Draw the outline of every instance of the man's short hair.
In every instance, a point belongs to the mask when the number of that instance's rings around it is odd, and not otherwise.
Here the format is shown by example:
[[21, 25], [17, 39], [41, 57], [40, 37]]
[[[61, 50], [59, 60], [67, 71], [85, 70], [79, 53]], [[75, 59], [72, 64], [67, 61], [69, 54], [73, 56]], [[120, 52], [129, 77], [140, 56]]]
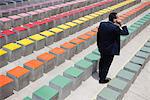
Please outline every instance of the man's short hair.
[[109, 21], [113, 22], [114, 19], [117, 19], [117, 13], [115, 12], [113, 12], [109, 14]]

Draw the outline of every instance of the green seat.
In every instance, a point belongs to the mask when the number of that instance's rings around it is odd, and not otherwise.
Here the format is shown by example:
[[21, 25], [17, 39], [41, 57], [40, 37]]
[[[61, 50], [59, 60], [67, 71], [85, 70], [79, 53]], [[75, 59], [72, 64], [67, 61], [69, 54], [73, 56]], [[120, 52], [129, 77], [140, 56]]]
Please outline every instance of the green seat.
[[132, 58], [131, 61], [132, 62], [136, 64], [139, 64], [143, 66], [145, 62], [145, 59], [138, 57], [136, 57], [136, 56]]
[[72, 82], [71, 80], [63, 76], [57, 75], [59, 76], [57, 76], [49, 82], [53, 84], [54, 84], [59, 87], [62, 88], [63, 88]]
[[85, 80], [89, 78], [92, 74], [93, 70], [93, 66], [94, 64], [93, 63], [86, 60], [82, 60], [84, 59], [81, 60], [76, 63], [75, 62], [75, 67], [76, 67], [84, 71], [83, 80]]
[[98, 49], [96, 49], [92, 52], [95, 54], [100, 55], [100, 53]]
[[129, 27], [128, 30], [130, 34], [131, 34], [136, 31], [136, 28], [132, 27]]
[[150, 53], [150, 48], [148, 47], [143, 47], [139, 50], [142, 51], [143, 51], [147, 53]]
[[149, 13], [145, 16], [149, 16], [150, 18], [150, 13]]
[[97, 96], [97, 100], [102, 100], [100, 99], [105, 100], [119, 100], [120, 96], [121, 97], [120, 93], [113, 90], [107, 87], [103, 88], [99, 94]]
[[150, 14], [148, 14], [144, 17], [146, 17], [150, 19]]
[[40, 100], [38, 99], [45, 100], [53, 100], [53, 98], [58, 98], [58, 93], [59, 95], [58, 91], [50, 87], [45, 85], [46, 86], [43, 86], [37, 90], [33, 93], [33, 99], [35, 99]]
[[132, 24], [132, 25], [129, 26], [132, 27], [133, 27], [137, 30], [141, 25], [136, 24]]
[[116, 78], [112, 79], [108, 84], [108, 87], [112, 89], [118, 91], [116, 92], [121, 92], [119, 93], [124, 94], [126, 91], [128, 86], [128, 82], [126, 82], [118, 78]]
[[145, 52], [141, 51], [138, 51], [136, 54], [136, 56], [146, 59], [149, 57], [149, 54]]
[[141, 26], [145, 24], [145, 22], [141, 20], [138, 20], [137, 23], [139, 24], [140, 22]]
[[126, 41], [127, 37], [128, 36], [120, 36], [120, 40], [122, 41]]
[[64, 71], [64, 73], [65, 73], [75, 78], [76, 78], [82, 75], [83, 73], [83, 71], [75, 67], [71, 67]]
[[139, 20], [145, 21], [145, 22], [149, 20], [146, 18], [142, 18]]
[[96, 72], [99, 65], [100, 55], [98, 55], [94, 53], [91, 53], [87, 55], [87, 57], [86, 55], [84, 59], [93, 63], [92, 73]]
[[144, 24], [138, 21], [134, 23], [134, 24], [142, 26]]
[[49, 82], [49, 86], [59, 91], [59, 95], [58, 99], [63, 99], [67, 97], [71, 92], [72, 88], [72, 80], [63, 76], [59, 75], [54, 78]]
[[141, 65], [135, 64], [131, 62], [127, 63], [124, 67], [124, 69], [135, 73], [139, 73], [142, 67]]
[[135, 74], [136, 73], [134, 73], [123, 69], [119, 71], [117, 75], [117, 77], [123, 79], [123, 80], [132, 82], [134, 80]]
[[141, 18], [143, 19], [141, 20], [145, 20], [148, 21], [150, 19], [146, 16], [145, 16]]
[[100, 59], [100, 55], [96, 55], [95, 53], [91, 53], [86, 56], [85, 57], [86, 60], [93, 62], [98, 61]]
[[83, 60], [81, 60], [76, 63], [75, 62], [75, 66], [76, 66], [82, 69], [87, 69], [91, 67], [92, 67], [93, 63], [90, 62], [86, 60], [81, 59]]
[[136, 22], [144, 23], [143, 24], [147, 21], [141, 19]]
[[144, 46], [149, 47], [150, 47], [150, 42], [146, 42], [144, 45]]
[[129, 33], [129, 35], [124, 35], [126, 36], [122, 35], [120, 36], [120, 40], [124, 42], [128, 42], [130, 39], [131, 33], [135, 31], [131, 29]]
[[149, 17], [150, 16], [146, 15], [141, 18], [142, 19], [149, 20], [148, 16]]
[[129, 26], [131, 29], [137, 30], [138, 27], [134, 24], [133, 24]]
[[33, 100], [29, 97], [26, 97], [22, 100]]
[[63, 76], [64, 76], [72, 80], [73, 82], [72, 86], [72, 90], [74, 90], [80, 86], [83, 80], [83, 78], [84, 72], [80, 69], [75, 67], [71, 67], [67, 69], [66, 69], [63, 74]]

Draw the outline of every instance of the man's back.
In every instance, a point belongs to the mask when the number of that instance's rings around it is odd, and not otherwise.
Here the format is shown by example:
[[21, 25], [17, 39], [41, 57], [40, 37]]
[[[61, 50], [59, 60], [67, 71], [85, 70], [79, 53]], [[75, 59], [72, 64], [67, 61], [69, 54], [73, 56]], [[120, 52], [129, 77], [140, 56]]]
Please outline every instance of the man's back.
[[[114, 53], [117, 54], [119, 53], [118, 49], [120, 49], [120, 35], [118, 34], [120, 30], [118, 26], [109, 21], [107, 22], [101, 22], [99, 28], [99, 30], [97, 34], [97, 42], [99, 49], [101, 52], [106, 54], [111, 55]], [[118, 50], [114, 51], [113, 50], [115, 45], [117, 46], [116, 49]]]

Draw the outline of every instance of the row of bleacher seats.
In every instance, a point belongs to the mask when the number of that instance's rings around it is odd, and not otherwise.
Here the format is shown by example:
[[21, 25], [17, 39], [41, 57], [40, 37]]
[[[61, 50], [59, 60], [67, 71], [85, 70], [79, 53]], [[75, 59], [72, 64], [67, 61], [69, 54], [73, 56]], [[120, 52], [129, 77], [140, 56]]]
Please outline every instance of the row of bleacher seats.
[[[27, 27], [27, 28], [33, 28], [33, 26], [35, 26], [34, 24], [40, 24], [38, 26], [36, 26], [37, 28], [35, 30], [38, 30], [39, 28], [37, 27], [42, 24], [42, 25], [44, 24], [45, 26], [44, 28], [42, 27], [41, 29], [45, 30], [45, 28], [48, 29], [49, 27], [47, 28], [46, 25], [45, 25], [46, 23], [44, 23], [45, 21], [50, 21], [48, 19], [44, 20], [44, 22], [43, 23], [40, 21], [40, 22], [36, 22], [31, 25], [31, 24], [27, 24], [23, 26]], [[12, 31], [10, 32], [10, 30], [8, 31], [7, 29], [6, 31], [2, 32], [3, 34], [6, 35], [10, 33], [15, 33], [15, 32], [13, 32]], [[35, 33], [39, 33], [39, 31], [37, 32], [37, 31], [33, 31], [33, 32], [32, 31], [29, 31], [30, 33], [34, 33], [35, 34]], [[18, 30], [20, 29], [21, 30], [21, 29], [24, 29], [25, 30], [25, 28], [19, 27], [16, 28]], [[53, 26], [53, 25], [51, 25], [52, 24], [52, 21], [51, 24], [49, 23], [50, 25], [49, 26]], [[61, 20], [58, 21], [61, 22]], [[8, 41], [7, 43], [9, 43]], [[60, 19], [60, 18], [59, 18]], [[58, 19], [57, 19], [58, 20]], [[53, 22], [54, 23], [54, 22]], [[56, 22], [55, 22], [56, 23]], [[55, 26], [56, 26], [56, 25]], [[21, 28], [21, 29], [20, 29]], [[30, 35], [30, 34], [29, 34]], [[7, 37], [7, 36], [6, 36]]]
[[[1, 45], [0, 46], [0, 47], [4, 45], [5, 44], [12, 42], [16, 42], [14, 41], [19, 40], [18, 35], [21, 34], [19, 35], [23, 35], [25, 36], [20, 36], [21, 38], [25, 38], [24, 37], [32, 35], [40, 32], [40, 31], [40, 29], [42, 29], [41, 31], [44, 30], [48, 29], [54, 25], [51, 25], [55, 23], [53, 22], [54, 20], [53, 21], [49, 18], [50, 19], [45, 19], [42, 21], [34, 22], [36, 23], [25, 24], [24, 27], [17, 27], [13, 29], [15, 29], [14, 31], [10, 30], [8, 30], [2, 31], [2, 34], [0, 34], [1, 40], [3, 41]], [[15, 31], [16, 29], [16, 33]]]
[[[57, 28], [50, 29], [52, 30], [56, 29], [55, 30], [60, 32], [57, 33], [56, 31], [56, 34], [55, 34], [51, 32], [46, 31], [42, 32], [39, 34], [38, 34], [31, 36], [27, 39], [23, 39], [19, 41], [16, 42], [20, 45], [14, 44], [16, 43], [12, 44], [9, 44], [4, 47], [6, 47], [8, 52], [11, 52], [11, 55], [7, 55], [10, 53], [4, 54], [2, 52], [1, 57], [1, 58], [4, 57], [5, 54], [5, 57], [11, 59], [8, 61], [13, 61], [20, 58], [20, 56], [25, 56], [31, 54], [34, 50], [38, 50], [44, 47], [45, 46], [47, 46], [51, 44], [55, 41], [57, 41], [72, 34], [76, 32], [77, 32], [77, 28], [75, 28], [76, 31], [71, 32], [71, 30], [75, 27], [68, 26], [67, 28], [66, 24], [64, 25], [60, 25], [59, 27], [61, 26], [66, 27], [62, 30]], [[20, 55], [18, 51], [17, 54], [14, 54], [17, 56], [12, 55], [14, 51], [19, 50], [17, 49], [21, 49], [19, 51], [22, 51]], [[4, 60], [2, 65], [1, 63], [1, 67], [5, 65], [8, 59], [6, 60]], [[56, 35], [59, 34], [61, 35]], [[60, 38], [61, 37], [63, 38]], [[41, 45], [38, 45], [39, 44]]]
[[[0, 41], [2, 41], [2, 44], [1, 42], [0, 47], [5, 44], [12, 42], [14, 42], [20, 38], [17, 38], [20, 33], [20, 35], [24, 35], [23, 37], [35, 34], [40, 32], [39, 27], [41, 26], [40, 30], [41, 29], [44, 29], [45, 30], [50, 28], [54, 22], [53, 23], [54, 19], [52, 22], [51, 18], [46, 18], [48, 19], [44, 19], [43, 21], [34, 22], [34, 23], [25, 24], [24, 27], [18, 27], [14, 28], [14, 31], [10, 30], [8, 30], [2, 31], [2, 34], [0, 34]], [[9, 21], [7, 22], [6, 20], [6, 27], [8, 28], [10, 23], [12, 22]], [[18, 21], [13, 21], [19, 23], [22, 21], [20, 20]], [[3, 26], [5, 26], [4, 24]]]
[[115, 100], [122, 100], [122, 99], [124, 95], [128, 90], [133, 83], [136, 79], [139, 74], [144, 67], [146, 63], [150, 60], [150, 40], [148, 40], [144, 45], [134, 56], [118, 73], [115, 78], [114, 78], [108, 83], [107, 87], [103, 88], [103, 90], [97, 95], [97, 99], [95, 100], [108, 100], [112, 99]]
[[[60, 8], [60, 7], [62, 8], [64, 6], [68, 6], [65, 8], [69, 8], [71, 4], [73, 7], [77, 7], [79, 6], [88, 4], [93, 3], [95, 3], [102, 0], [91, 0], [93, 1], [89, 0], [85, 0], [77, 1], [66, 2], [63, 0], [52, 0], [54, 1], [49, 1], [41, 3], [32, 4], [30, 5], [26, 5], [19, 7], [9, 9], [5, 9], [0, 11], [1, 12], [0, 15], [3, 17], [7, 17], [13, 15], [15, 15], [21, 13], [25, 13], [31, 11], [40, 9], [45, 11], [50, 10], [56, 9], [57, 11], [57, 7]], [[87, 1], [86, 2], [86, 3], [83, 2]], [[80, 5], [79, 3], [80, 1]], [[77, 4], [78, 2], [78, 6]]]
[[[63, 99], [69, 95], [72, 89], [73, 90], [74, 90], [79, 87], [82, 83], [82, 81], [84, 81], [89, 78], [92, 74], [93, 69], [94, 69], [99, 66], [98, 65], [100, 54], [98, 50], [98, 48], [91, 53], [86, 56], [85, 57], [74, 64], [74, 67], [70, 67], [63, 72], [63, 76], [59, 75], [55, 77], [51, 80], [49, 82], [49, 86], [44, 85], [44, 86], [41, 87], [34, 92], [33, 91], [32, 99], [34, 100], [38, 100], [39, 98], [48, 99], [54, 98], [58, 99], [58, 100], [62, 98]], [[117, 77], [118, 78], [113, 79], [108, 83], [108, 87], [113, 90], [104, 89], [99, 95], [98, 94], [97, 100], [111, 100], [109, 99], [117, 100], [121, 100], [122, 96], [125, 92], [129, 86], [133, 81], [141, 69], [150, 58], [150, 41], [144, 45], [147, 45], [141, 49], [131, 61], [132, 64], [131, 64], [127, 64], [127, 68], [126, 66], [125, 69], [129, 70], [134, 73], [132, 73], [122, 70], [119, 73]], [[145, 24], [150, 23], [150, 14], [148, 14], [136, 22], [143, 20], [146, 22], [141, 24]], [[130, 32], [130, 36], [126, 36], [126, 38], [129, 38], [133, 36], [139, 32], [138, 30], [136, 33]], [[28, 99], [31, 100], [31, 98], [26, 96], [24, 100]], [[46, 94], [41, 91], [44, 91], [50, 94]], [[143, 28], [141, 30], [147, 26], [144, 27], [141, 25], [139, 25], [140, 28], [142, 26]], [[125, 40], [121, 40], [121, 41], [126, 43], [126, 41]], [[112, 92], [114, 90], [118, 92], [120, 93]], [[129, 27], [131, 27], [136, 24], [134, 22], [134, 24]], [[141, 52], [146, 54], [145, 55], [141, 54]], [[122, 81], [128, 81], [128, 84], [125, 82]], [[135, 68], [131, 68], [131, 66], [132, 65], [132, 67], [136, 67]], [[51, 95], [51, 97], [47, 96], [50, 95]], [[138, 29], [138, 27], [137, 26], [137, 31]], [[140, 55], [139, 53], [140, 51]]]
[[72, 0], [54, 0], [56, 1], [52, 0], [1, 0], [0, 5], [0, 10], [5, 10], [15, 8], [21, 8], [23, 6], [30, 7], [26, 5], [31, 5], [36, 6], [38, 4], [42, 4], [44, 7], [44, 4], [46, 8], [46, 5], [55, 5], [67, 2], [74, 1]]
[[[41, 21], [39, 20], [44, 21], [45, 21], [44, 18], [51, 20], [51, 21], [62, 18], [63, 17], [74, 15], [75, 16], [76, 14], [76, 17], [80, 15], [77, 15], [78, 13], [85, 12], [85, 11], [89, 13], [91, 13], [93, 9], [94, 12], [95, 11], [94, 8], [99, 8], [96, 10], [109, 6], [114, 4], [112, 3], [117, 3], [111, 0], [107, 1], [107, 0], [106, 1], [98, 2], [94, 4], [87, 4], [87, 1], [89, 0], [81, 0], [83, 1], [78, 1], [70, 3], [70, 2], [66, 4], [59, 5], [52, 7], [46, 8], [46, 11], [45, 8], [44, 8], [40, 10], [32, 11], [25, 13], [27, 14], [22, 13], [17, 15], [11, 16], [7, 17], [9, 18], [2, 17], [4, 18], [0, 18], [1, 26], [1, 30], [4, 30], [16, 27], [17, 26], [19, 26], [23, 24], [26, 24], [30, 22]], [[106, 4], [105, 6], [101, 6], [104, 4]], [[51, 24], [50, 27], [53, 27]], [[88, 11], [89, 10], [91, 11]], [[63, 12], [65, 13], [62, 13]], [[61, 13], [63, 14], [60, 14]], [[71, 18], [70, 19], [71, 21]]]
[[[45, 72], [45, 74], [47, 70], [49, 71], [53, 69], [53, 66], [51, 64], [55, 64], [59, 65], [64, 62], [67, 50], [65, 50], [62, 48], [55, 48], [51, 50], [50, 49], [49, 53], [44, 53], [37, 57], [38, 60], [33, 60], [28, 62], [24, 64], [24, 68], [22, 67], [17, 67], [9, 71], [8, 71], [7, 75], [12, 78], [14, 78], [15, 75], [15, 79], [19, 79], [23, 78], [24, 82], [22, 84], [22, 81], [19, 81], [20, 84], [14, 88], [17, 90], [19, 90], [21, 89], [27, 85], [29, 84], [29, 80], [35, 81], [36, 80], [42, 76], [43, 76], [43, 72], [44, 70], [42, 70], [44, 66]], [[83, 35], [78, 37], [78, 40], [77, 38], [70, 41], [70, 43], [66, 44], [68, 47], [68, 44], [71, 44], [72, 49], [68, 48], [71, 50], [68, 50], [70, 53], [71, 54], [79, 53], [80, 52], [84, 49], [88, 47], [92, 42], [93, 40], [95, 43], [96, 39], [96, 33], [94, 33], [90, 32], [86, 34], [92, 34], [89, 36], [90, 35]], [[78, 69], [77, 73], [72, 73], [77, 71], [75, 70], [77, 69], [71, 68], [67, 70], [66, 71], [66, 77], [67, 77], [69, 73], [69, 75], [73, 75], [73, 77], [77, 77], [81, 75], [82, 76], [81, 72], [82, 73], [84, 73], [83, 71], [79, 71]], [[56, 95], [50, 96], [48, 97], [50, 98], [57, 98], [58, 96], [58, 91], [56, 94], [56, 92], [54, 89], [50, 90], [48, 88], [49, 93], [51, 93], [47, 95], [57, 94], [57, 96]], [[73, 82], [74, 86], [74, 90], [75, 89], [79, 86], [82, 80], [80, 80], [76, 79], [79, 81], [75, 81]], [[41, 90], [40, 88], [38, 93], [38, 91], [34, 94], [37, 95], [33, 98], [44, 95], [40, 92], [43, 91], [43, 87]], [[88, 75], [83, 75], [87, 77], [81, 78], [81, 77], [79, 78], [84, 80], [87, 79], [90, 75], [89, 70], [87, 71], [86, 69], [86, 74]], [[63, 78], [59, 76], [58, 79], [54, 79], [55, 81], [53, 82], [57, 84], [57, 80]], [[76, 49], [73, 49], [74, 48], [73, 44], [77, 44]], [[146, 22], [148, 22], [149, 15], [145, 18], [147, 18]], [[84, 66], [84, 68], [90, 68], [91, 71], [91, 67], [88, 67]], [[67, 84], [67, 85], [72, 83], [70, 82], [69, 82], [65, 84]], [[72, 52], [76, 50], [78, 50], [78, 52]], [[53, 62], [55, 61], [51, 59], [55, 59], [56, 60], [55, 63]], [[46, 65], [50, 64], [51, 65], [51, 67]], [[59, 94], [59, 96], [65, 96], [60, 94]], [[93, 37], [91, 40], [90, 36], [92, 36]], [[80, 65], [84, 65], [85, 64], [81, 63]], [[69, 89], [67, 93], [69, 93], [70, 90]], [[25, 74], [26, 78], [23, 77]], [[29, 74], [31, 74], [30, 78], [29, 75]], [[11, 91], [9, 95], [12, 93]], [[94, 36], [92, 35], [95, 34]], [[68, 54], [67, 56], [69, 56]], [[84, 61], [80, 61], [82, 62]], [[29, 71], [30, 69], [30, 73]], [[79, 84], [77, 84], [78, 82]], [[55, 93], [53, 92], [55, 91]], [[63, 93], [62, 91], [61, 93]], [[42, 98], [44, 98], [43, 96]]]
[[[30, 36], [27, 39], [25, 33], [24, 34], [26, 39], [23, 39], [19, 41], [18, 40], [16, 45], [16, 43], [11, 43], [4, 46], [3, 45], [3, 50], [4, 50], [8, 53], [4, 54], [2, 52], [1, 57], [5, 56], [7, 60], [5, 60], [4, 59], [3, 64], [1, 64], [1, 67], [7, 64], [6, 62], [10, 61], [10, 62], [14, 61], [18, 59], [22, 56], [25, 56], [31, 54], [33, 51], [38, 50], [42, 48], [44, 48], [44, 46], [47, 46], [57, 41], [70, 35], [83, 29], [84, 28], [88, 27], [88, 26], [93, 24], [97, 22], [101, 19], [104, 19], [106, 15], [107, 14], [111, 11], [110, 10], [104, 9], [99, 11], [99, 15], [97, 15], [97, 17], [90, 19], [86, 18], [86, 16], [80, 20], [80, 17], [79, 19], [72, 22], [69, 22], [65, 24], [57, 26], [58, 27], [53, 28], [48, 31], [41, 32], [41, 33]], [[10, 40], [17, 37], [13, 34], [8, 36], [12, 36], [9, 38]], [[1, 39], [1, 43], [3, 43], [5, 41]], [[118, 7], [117, 10], [118, 8], [122, 9], [122, 7]], [[112, 7], [116, 7], [117, 5], [116, 6], [112, 6]], [[87, 20], [82, 20], [82, 19], [86, 19]], [[146, 9], [145, 7], [144, 9]]]

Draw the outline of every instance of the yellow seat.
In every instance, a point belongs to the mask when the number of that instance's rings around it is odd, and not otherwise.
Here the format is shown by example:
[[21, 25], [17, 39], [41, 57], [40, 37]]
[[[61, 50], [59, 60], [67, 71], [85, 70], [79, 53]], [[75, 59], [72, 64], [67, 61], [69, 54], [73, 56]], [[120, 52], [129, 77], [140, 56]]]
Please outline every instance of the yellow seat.
[[107, 8], [103, 10], [109, 12], [112, 11], [111, 9]]
[[110, 12], [109, 10], [105, 9], [104, 9], [97, 12], [104, 14]]
[[71, 28], [71, 27], [64, 24], [63, 24], [56, 27], [66, 30], [70, 28]]
[[126, 3], [130, 3], [136, 0], [127, 0], [124, 2], [122, 3], [128, 4]]
[[117, 8], [114, 6], [110, 7], [107, 9], [115, 10]]
[[75, 20], [71, 22], [73, 22], [79, 24], [81, 24], [85, 22], [80, 20], [79, 20]]
[[10, 43], [8, 44], [3, 46], [3, 48], [5, 48], [9, 50], [13, 51], [17, 49], [21, 48], [21, 45], [14, 43]]
[[128, 2], [132, 2], [136, 0], [128, 0]]
[[41, 35], [37, 34], [30, 36], [29, 38], [35, 41], [39, 41], [45, 39], [45, 37]]
[[77, 24], [72, 22], [68, 22], [64, 24], [72, 27], [78, 26], [77, 25]]
[[46, 31], [44, 31], [40, 33], [42, 35], [48, 37], [56, 35], [52, 32]]
[[93, 13], [91, 14], [89, 15], [93, 17], [98, 17], [99, 15]]
[[6, 52], [8, 51], [6, 51], [2, 49], [0, 49], [0, 56], [2, 56], [8, 53]]
[[103, 10], [109, 12], [111, 11], [111, 10], [107, 8], [105, 9]]
[[98, 12], [93, 13], [96, 14], [99, 16], [104, 14], [104, 12], [102, 12], [98, 11]]
[[79, 18], [79, 20], [81, 20], [85, 22], [90, 20], [90, 19], [83, 17]]
[[50, 31], [56, 33], [64, 32], [62, 31], [64, 30], [57, 28], [53, 28], [48, 31]]
[[115, 8], [119, 8], [125, 5], [123, 4], [119, 4], [115, 6], [117, 7]]
[[85, 18], [92, 19], [96, 18], [95, 17], [88, 15], [86, 15]]
[[106, 9], [113, 10], [112, 7], [109, 7]]
[[30, 40], [26, 38], [27, 39], [23, 39], [19, 41], [16, 42], [24, 46], [26, 46], [34, 43], [34, 41]]

